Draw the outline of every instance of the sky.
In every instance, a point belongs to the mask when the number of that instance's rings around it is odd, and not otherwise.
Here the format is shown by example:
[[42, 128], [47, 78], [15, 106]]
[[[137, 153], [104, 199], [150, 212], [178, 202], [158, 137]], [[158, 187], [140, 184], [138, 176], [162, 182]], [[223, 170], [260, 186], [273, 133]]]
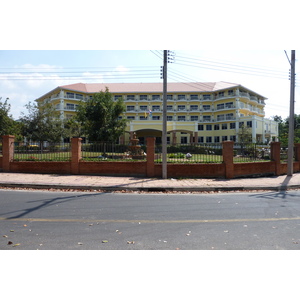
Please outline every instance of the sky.
[[[3, 100], [8, 98], [11, 105], [11, 113], [15, 119], [18, 119], [22, 112], [26, 113], [24, 106], [30, 101], [34, 100], [58, 86], [79, 82], [88, 83], [102, 82], [106, 83], [115, 82], [162, 82], [160, 75], [160, 69], [163, 64], [163, 50], [0, 50], [0, 96]], [[287, 57], [291, 57], [291, 50], [286, 49], [266, 50], [224, 50], [211, 49], [207, 50], [171, 50], [170, 54], [174, 61], [168, 64], [168, 82], [210, 82], [225, 81], [240, 84], [267, 98], [265, 112], [267, 118], [277, 115], [287, 118], [289, 114], [290, 98], [289, 61]], [[295, 113], [300, 114], [299, 94], [300, 84], [296, 76], [295, 103]], [[296, 49], [296, 74], [297, 72], [297, 54], [299, 53]]]
[[[3, 102], [8, 96], [12, 115], [16, 119], [26, 111], [24, 107], [29, 101], [33, 101], [58, 86], [80, 82], [160, 82], [160, 68], [162, 64], [162, 50], [148, 50], [161, 48], [174, 50], [175, 62], [168, 65], [168, 82], [191, 81], [210, 82], [225, 81], [240, 84], [267, 98], [265, 110], [265, 117], [279, 115], [285, 118], [289, 115], [290, 83], [288, 76], [290, 65], [284, 50], [290, 55], [291, 49], [299, 49], [300, 45], [297, 38], [299, 25], [298, 19], [297, 0], [290, 0], [273, 2], [260, 0], [252, 0], [241, 7], [239, 0], [217, 0], [198, 3], [197, 8], [194, 1], [188, 0], [184, 2], [159, 1], [143, 2], [133, 0], [101, 2], [101, 8], [97, 0], [87, 0], [83, 2], [58, 1], [16, 0], [2, 2], [0, 24], [1, 31], [0, 50], [0, 96]], [[300, 83], [297, 83], [295, 94], [295, 113], [300, 113], [299, 94]], [[300, 52], [296, 50], [296, 74], [298, 65], [297, 57]]]

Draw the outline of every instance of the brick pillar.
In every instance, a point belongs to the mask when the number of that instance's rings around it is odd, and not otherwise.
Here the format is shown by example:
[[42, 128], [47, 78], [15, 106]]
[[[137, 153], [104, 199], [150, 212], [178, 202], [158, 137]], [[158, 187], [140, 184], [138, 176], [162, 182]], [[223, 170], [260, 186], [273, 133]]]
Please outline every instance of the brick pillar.
[[233, 150], [234, 142], [232, 141], [224, 141], [223, 143], [222, 141], [222, 146], [223, 162], [225, 165], [225, 177], [226, 179], [230, 179], [234, 177], [234, 173], [233, 154]]
[[275, 162], [275, 175], [279, 176], [281, 173], [280, 155], [280, 146], [281, 146], [280, 142], [273, 142], [269, 145], [271, 145], [271, 160]]
[[295, 143], [294, 147], [295, 155], [295, 161], [298, 162], [299, 166], [299, 171], [300, 169], [300, 143]]
[[155, 157], [155, 137], [148, 137], [147, 140], [147, 177], [154, 177], [155, 175], [155, 167], [154, 163]]
[[79, 163], [82, 157], [81, 154], [81, 143], [82, 139], [80, 138], [72, 138], [71, 143], [71, 174], [79, 174], [80, 170], [79, 169]]
[[3, 171], [5, 172], [9, 172], [10, 170], [10, 164], [13, 160], [14, 152], [14, 141], [15, 137], [11, 135], [6, 135], [2, 137], [2, 154], [3, 158], [2, 159], [2, 163]]
[[172, 134], [172, 145], [176, 145], [177, 141], [176, 140], [176, 131], [173, 131]]
[[194, 132], [194, 143], [197, 144], [198, 144], [198, 132]]

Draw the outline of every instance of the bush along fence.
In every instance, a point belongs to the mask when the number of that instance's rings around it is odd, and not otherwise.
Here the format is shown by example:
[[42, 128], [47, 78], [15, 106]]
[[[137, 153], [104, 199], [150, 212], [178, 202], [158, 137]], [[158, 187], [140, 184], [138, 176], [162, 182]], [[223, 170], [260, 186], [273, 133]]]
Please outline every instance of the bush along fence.
[[[61, 174], [86, 174], [120, 176], [161, 177], [162, 172], [161, 145], [156, 145], [154, 137], [148, 137], [146, 146], [132, 145], [117, 145], [109, 143], [93, 143], [83, 144], [80, 138], [73, 138], [69, 144], [58, 144], [43, 146], [15, 143], [14, 136], [3, 136], [0, 140], [0, 170], [6, 172]], [[217, 144], [171, 145], [167, 147], [167, 173], [169, 178], [232, 178], [258, 176], [281, 175], [287, 174], [286, 149], [281, 147], [280, 142], [274, 142], [268, 146], [260, 146], [253, 144], [238, 144], [228, 141]], [[300, 172], [300, 144], [295, 144], [294, 153], [294, 172]]]

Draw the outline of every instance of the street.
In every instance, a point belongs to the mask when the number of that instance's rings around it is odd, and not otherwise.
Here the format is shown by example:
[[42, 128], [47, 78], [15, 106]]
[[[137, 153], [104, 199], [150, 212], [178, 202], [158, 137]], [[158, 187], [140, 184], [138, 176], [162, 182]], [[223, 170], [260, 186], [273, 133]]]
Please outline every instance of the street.
[[224, 250], [238, 249], [242, 250], [263, 249], [300, 249], [300, 191], [233, 193], [169, 194], [109, 193], [59, 192], [16, 190], [0, 190], [0, 250], [52, 250], [92, 249], [99, 250]]

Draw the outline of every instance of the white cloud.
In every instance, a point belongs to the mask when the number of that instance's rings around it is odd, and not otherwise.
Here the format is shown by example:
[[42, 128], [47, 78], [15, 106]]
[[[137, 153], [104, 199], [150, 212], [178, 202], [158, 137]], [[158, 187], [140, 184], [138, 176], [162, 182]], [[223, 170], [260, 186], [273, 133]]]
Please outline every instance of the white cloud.
[[118, 66], [114, 69], [122, 74], [124, 74], [129, 73], [130, 69], [125, 67], [121, 65]]

